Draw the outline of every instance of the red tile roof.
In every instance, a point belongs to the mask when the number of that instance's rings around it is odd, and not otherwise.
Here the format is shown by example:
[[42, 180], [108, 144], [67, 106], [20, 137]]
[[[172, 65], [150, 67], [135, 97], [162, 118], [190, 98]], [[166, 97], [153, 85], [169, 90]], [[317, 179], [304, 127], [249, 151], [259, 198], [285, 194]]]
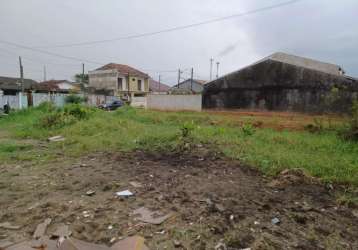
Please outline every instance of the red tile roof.
[[95, 70], [104, 70], [115, 69], [120, 73], [127, 75], [128, 73], [130, 76], [134, 76], [146, 78], [149, 76], [147, 74], [138, 70], [127, 65], [111, 63], [109, 63]]

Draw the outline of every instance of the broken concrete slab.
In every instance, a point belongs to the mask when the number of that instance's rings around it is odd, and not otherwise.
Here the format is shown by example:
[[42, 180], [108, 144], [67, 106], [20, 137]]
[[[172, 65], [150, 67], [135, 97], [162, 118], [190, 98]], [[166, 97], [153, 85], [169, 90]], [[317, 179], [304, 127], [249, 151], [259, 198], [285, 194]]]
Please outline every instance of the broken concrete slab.
[[76, 239], [72, 238], [71, 239], [67, 239], [63, 241], [63, 243], [59, 246], [58, 250], [110, 250], [110, 248], [104, 245], [97, 244], [91, 243]]
[[131, 185], [135, 188], [140, 188], [144, 186], [140, 183], [135, 181], [132, 181], [128, 183]]
[[37, 240], [23, 241], [9, 246], [4, 248], [6, 250], [32, 250], [36, 249], [47, 250], [58, 250], [57, 246], [57, 242], [55, 240], [51, 240], [47, 237], [46, 236], [39, 240]]
[[46, 231], [47, 228], [49, 224], [50, 224], [52, 220], [49, 218], [47, 218], [44, 222], [38, 225], [33, 235], [34, 240], [35, 239], [39, 239], [45, 235]]
[[0, 250], [6, 249], [5, 248], [10, 246], [13, 245], [14, 245], [14, 243], [8, 240], [0, 240]]
[[161, 224], [166, 220], [172, 216], [172, 214], [162, 215], [157, 211], [151, 211], [148, 209], [144, 207], [141, 207], [133, 211], [133, 215], [139, 215], [141, 216], [137, 218], [138, 220], [143, 222], [152, 224], [157, 225]]
[[62, 136], [60, 135], [56, 135], [58, 136], [55, 136], [48, 138], [48, 141], [53, 142], [58, 142], [63, 141], [66, 139]]
[[56, 228], [55, 232], [51, 233], [51, 238], [66, 238], [70, 237], [72, 233], [67, 225], [62, 225]]
[[149, 250], [149, 249], [144, 243], [145, 239], [143, 237], [137, 236], [133, 236], [122, 240], [114, 244], [110, 249], [113, 250]]
[[9, 222], [2, 222], [4, 223], [0, 223], [0, 228], [2, 228], [12, 230], [17, 230], [21, 228], [21, 226], [15, 225], [13, 225]]

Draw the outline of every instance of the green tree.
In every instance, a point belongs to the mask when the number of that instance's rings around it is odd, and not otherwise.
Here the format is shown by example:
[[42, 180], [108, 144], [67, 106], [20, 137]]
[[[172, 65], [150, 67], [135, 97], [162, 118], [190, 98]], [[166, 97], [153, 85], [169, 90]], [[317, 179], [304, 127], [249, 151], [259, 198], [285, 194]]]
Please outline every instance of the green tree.
[[83, 83], [87, 83], [89, 82], [89, 78], [88, 74], [76, 74], [75, 77], [75, 81], [78, 82]]

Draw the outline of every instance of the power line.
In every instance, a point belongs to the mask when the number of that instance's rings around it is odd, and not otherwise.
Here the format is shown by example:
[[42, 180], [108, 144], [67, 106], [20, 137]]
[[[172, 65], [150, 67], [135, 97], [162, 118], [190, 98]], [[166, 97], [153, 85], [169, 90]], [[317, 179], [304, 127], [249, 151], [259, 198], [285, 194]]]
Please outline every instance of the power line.
[[104, 63], [93, 61], [76, 57], [63, 55], [55, 53], [48, 51], [43, 50], [36, 48], [34, 48], [16, 43], [3, 40], [0, 40], [0, 44], [1, 43], [13, 46], [27, 50], [35, 51], [36, 52], [53, 56], [63, 58], [68, 60], [72, 60], [94, 64], [103, 65]]
[[42, 48], [50, 48], [71, 47], [96, 44], [105, 43], [123, 40], [152, 36], [164, 33], [187, 29], [208, 24], [219, 22], [231, 19], [237, 18], [270, 10], [282, 7], [293, 4], [303, 0], [292, 0], [272, 5], [244, 12], [228, 16], [212, 19], [200, 22], [164, 29], [156, 31], [130, 35], [111, 39], [99, 40], [90, 41], [74, 43], [61, 44], [57, 45], [49, 46], [41, 46], [33, 47], [37, 49]]
[[[7, 41], [1, 40], [0, 39], [0, 43], [6, 44], [24, 49], [33, 51], [41, 53], [59, 57], [70, 60], [75, 60], [81, 62], [87, 62], [93, 64], [103, 65], [106, 63], [91, 61], [85, 59], [74, 57], [66, 56], [54, 53], [47, 51], [42, 50], [34, 48]], [[161, 70], [145, 69], [140, 69], [143, 71], [150, 71], [159, 73], [162, 72], [167, 73], [171, 72], [175, 72], [177, 71], [176, 69], [172, 70], [168, 69]], [[1, 50], [5, 51], [10, 54], [16, 54], [13, 52], [11, 52], [2, 48], [0, 48]], [[33, 62], [40, 63], [40, 62], [27, 58], [26, 59]], [[60, 65], [62, 65], [50, 62], [49, 64]], [[67, 64], [62, 64], [64, 65], [66, 65]], [[70, 65], [73, 66], [75, 65]]]

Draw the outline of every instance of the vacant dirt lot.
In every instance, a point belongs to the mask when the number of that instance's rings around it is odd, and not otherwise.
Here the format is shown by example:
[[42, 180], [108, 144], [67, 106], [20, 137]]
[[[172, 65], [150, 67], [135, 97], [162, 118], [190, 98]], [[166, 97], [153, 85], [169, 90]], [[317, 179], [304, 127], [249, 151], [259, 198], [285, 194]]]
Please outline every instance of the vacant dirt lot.
[[345, 117], [334, 115], [313, 115], [301, 113], [293, 112], [286, 112], [262, 111], [244, 110], [240, 109], [238, 110], [232, 109], [234, 110], [206, 110], [205, 112], [211, 115], [216, 115], [220, 117], [224, 117], [233, 121], [244, 122], [251, 121], [254, 126], [259, 127], [266, 128], [270, 128], [281, 131], [282, 130], [290, 130], [299, 131], [304, 130], [306, 125], [313, 124], [318, 122], [326, 127], [338, 125], [345, 121]]
[[[240, 249], [250, 247], [254, 249], [358, 249], [358, 213], [356, 209], [336, 205], [331, 189], [318, 184], [316, 180], [306, 177], [298, 171], [284, 172], [275, 179], [266, 178], [256, 171], [215, 154], [199, 145], [192, 153], [161, 155], [146, 154], [142, 152], [130, 153], [97, 153], [75, 160], [71, 159], [65, 160], [60, 154], [56, 162], [42, 166], [36, 164], [10, 165], [0, 165], [0, 222], [9, 222], [22, 227], [18, 230], [0, 229], [0, 238], [17, 241], [26, 238], [30, 238], [37, 225], [47, 218], [53, 218], [49, 231], [64, 223], [69, 225], [74, 237], [92, 242], [110, 244], [111, 240], [135, 234], [143, 235], [150, 249], [174, 249], [174, 240], [178, 249], [213, 249], [221, 240], [231, 249]], [[165, 213], [172, 213], [173, 216], [160, 225], [143, 224], [130, 214], [136, 209], [142, 206]], [[122, 198], [116, 197], [115, 192], [127, 189], [135, 193], [134, 197]], [[133, 187], [129, 182], [139, 182], [143, 187]], [[85, 194], [90, 190], [96, 191], [91, 197]], [[275, 225], [271, 219], [277, 220]]]

